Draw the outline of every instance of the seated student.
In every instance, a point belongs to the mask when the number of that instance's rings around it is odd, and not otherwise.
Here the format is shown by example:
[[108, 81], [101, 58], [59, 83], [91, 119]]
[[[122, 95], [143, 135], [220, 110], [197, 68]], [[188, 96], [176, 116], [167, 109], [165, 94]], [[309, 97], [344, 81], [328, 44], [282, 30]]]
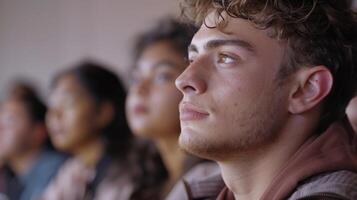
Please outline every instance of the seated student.
[[195, 155], [214, 160], [219, 164], [226, 187], [217, 195], [219, 200], [279, 200], [316, 199], [353, 200], [357, 199], [357, 138], [345, 117], [346, 106], [353, 96], [357, 88], [357, 14], [350, 9], [349, 3], [345, 0], [300, 0], [296, 1], [278, 0], [267, 1], [245, 0], [186, 0], [183, 6], [185, 14], [202, 26], [193, 37], [188, 53], [190, 64], [176, 80], [176, 85], [184, 95], [180, 105], [181, 133], [179, 139], [180, 146]]
[[[174, 82], [178, 75], [186, 68], [187, 64], [186, 55], [187, 47], [192, 37], [195, 28], [186, 24], [181, 23], [172, 19], [164, 20], [147, 32], [141, 35], [137, 42], [135, 50], [135, 66], [133, 72], [133, 82], [130, 87], [127, 99], [127, 113], [129, 124], [134, 134], [140, 137], [149, 139], [154, 142], [162, 158], [168, 172], [168, 178], [161, 191], [161, 197], [166, 196], [173, 187], [177, 181], [181, 179], [184, 174], [199, 163], [203, 161], [184, 152], [178, 147], [178, 138], [180, 131], [178, 105], [182, 97], [180, 93], [175, 87]], [[217, 164], [210, 162], [206, 162], [201, 164], [195, 168], [196, 176], [208, 174], [213, 170], [217, 169]]]
[[17, 83], [7, 92], [5, 100], [1, 103], [0, 120], [0, 130], [1, 146], [0, 144], [1, 159], [6, 166], [5, 171], [4, 193], [9, 199], [20, 200], [30, 200], [37, 199], [42, 192], [47, 186], [50, 181], [56, 174], [58, 169], [65, 159], [65, 157], [47, 147], [47, 132], [45, 124], [45, 119], [46, 107], [31, 87], [22, 83]]
[[60, 199], [72, 200], [83, 199], [129, 199], [133, 189], [130, 153], [132, 152], [133, 137], [128, 128], [125, 117], [125, 98], [126, 94], [121, 82], [115, 74], [102, 66], [93, 62], [88, 61], [84, 61], [73, 67], [60, 73], [53, 81], [52, 90], [49, 100], [49, 110], [47, 116], [47, 123], [50, 131], [50, 135], [54, 145], [58, 149], [70, 154], [74, 157], [67, 161], [60, 170], [57, 176], [41, 199], [47, 200]]
[[346, 110], [347, 114], [348, 117], [353, 128], [356, 133], [357, 131], [357, 96], [355, 97], [350, 101], [348, 106]]

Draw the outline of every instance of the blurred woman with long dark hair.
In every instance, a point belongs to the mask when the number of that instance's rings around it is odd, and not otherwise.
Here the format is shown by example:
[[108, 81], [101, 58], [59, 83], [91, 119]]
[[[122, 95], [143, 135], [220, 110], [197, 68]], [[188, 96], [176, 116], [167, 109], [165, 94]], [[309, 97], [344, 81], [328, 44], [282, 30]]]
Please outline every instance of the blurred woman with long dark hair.
[[133, 137], [128, 128], [125, 116], [124, 105], [126, 93], [120, 80], [114, 73], [98, 64], [91, 62], [82, 62], [72, 68], [66, 70], [61, 73], [54, 79], [49, 101], [49, 110], [47, 114], [47, 122], [53, 144], [57, 149], [69, 153], [73, 158], [67, 161], [50, 187], [44, 194], [42, 199], [64, 199], [68, 200], [83, 199], [129, 199], [134, 187], [132, 183], [133, 178], [131, 173], [132, 165], [130, 157], [132, 151], [133, 141]]
[[206, 162], [183, 151], [179, 148], [178, 139], [180, 132], [180, 126], [178, 106], [182, 98], [182, 95], [175, 86], [175, 80], [179, 75], [188, 65], [188, 61], [186, 58], [188, 46], [196, 29], [194, 26], [170, 18], [161, 21], [151, 29], [144, 33], [139, 37], [135, 46], [134, 59], [134, 66], [132, 72], [132, 82], [128, 94], [126, 110], [130, 127], [134, 134], [140, 138], [144, 138], [154, 143], [160, 155], [167, 170], [167, 177], [160, 191], [161, 198], [166, 197], [174, 187], [176, 183], [184, 177], [189, 179], [188, 175], [193, 173], [196, 176], [204, 176], [217, 169], [217, 165], [211, 162]]

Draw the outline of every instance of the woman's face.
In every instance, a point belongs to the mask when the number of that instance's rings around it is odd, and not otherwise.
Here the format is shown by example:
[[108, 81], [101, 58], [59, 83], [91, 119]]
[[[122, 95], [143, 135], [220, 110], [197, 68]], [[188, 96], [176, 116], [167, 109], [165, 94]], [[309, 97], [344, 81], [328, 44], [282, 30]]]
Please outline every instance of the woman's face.
[[145, 49], [139, 59], [138, 59], [136, 68], [133, 74], [133, 83], [129, 90], [126, 106], [126, 111], [130, 127], [136, 135], [152, 138], [159, 137], [176, 136], [179, 134], [180, 130], [178, 105], [182, 97], [181, 93], [176, 88], [174, 83], [179, 74], [184, 70], [187, 65], [184, 55], [182, 55], [175, 50], [169, 41], [160, 41], [149, 46]]
[[35, 127], [36, 123], [33, 122], [23, 102], [20, 101], [15, 98], [9, 98], [4, 101], [1, 105], [0, 114], [0, 160], [11, 159], [31, 149], [33, 145], [31, 140], [29, 140], [29, 137], [36, 137], [35, 132]]
[[357, 132], [357, 96], [353, 98], [350, 102], [347, 108], [347, 115], [353, 128], [354, 128], [355, 132]]
[[76, 149], [78, 149], [89, 141], [100, 138], [98, 132], [99, 132], [96, 118], [96, 105], [93, 99], [73, 75], [64, 75], [59, 79], [50, 95], [48, 112], [46, 118], [46, 122], [48, 126], [51, 139], [55, 147], [63, 151], [70, 153], [76, 153]]

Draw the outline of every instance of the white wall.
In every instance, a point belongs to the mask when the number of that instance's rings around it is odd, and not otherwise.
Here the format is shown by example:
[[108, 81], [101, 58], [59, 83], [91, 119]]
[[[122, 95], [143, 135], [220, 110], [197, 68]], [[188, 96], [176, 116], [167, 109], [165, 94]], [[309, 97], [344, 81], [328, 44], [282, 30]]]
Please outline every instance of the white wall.
[[[93, 57], [111, 65], [120, 73], [124, 74], [130, 62], [130, 52], [132, 48], [132, 43], [136, 35], [150, 26], [159, 18], [170, 14], [177, 15], [179, 11], [179, 0], [0, 0], [0, 96], [9, 81], [16, 77], [27, 77], [36, 83], [42, 91], [46, 91], [50, 80], [59, 69], [67, 66], [83, 57]], [[353, 3], [357, 8], [357, 0]]]
[[171, 14], [176, 16], [179, 12], [179, 0], [0, 0], [0, 94], [2, 94], [7, 83], [15, 77], [29, 77], [40, 88], [43, 93], [47, 93], [49, 81], [58, 70], [84, 57], [92, 57], [114, 66], [115, 70], [123, 74], [130, 63], [130, 52], [136, 35], [150, 26], [159, 18]]

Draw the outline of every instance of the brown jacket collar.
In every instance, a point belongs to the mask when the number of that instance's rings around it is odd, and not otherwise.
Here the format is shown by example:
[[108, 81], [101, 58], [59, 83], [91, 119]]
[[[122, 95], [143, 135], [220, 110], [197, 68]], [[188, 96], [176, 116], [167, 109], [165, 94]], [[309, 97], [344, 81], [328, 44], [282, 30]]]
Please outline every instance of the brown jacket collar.
[[[345, 170], [357, 173], [357, 135], [355, 134], [347, 120], [343, 120], [345, 121], [333, 123], [322, 135], [311, 137], [292, 157], [282, 169], [267, 189], [260, 200], [278, 200], [287, 199], [295, 190], [298, 186], [300, 182], [318, 174], [342, 170]], [[226, 187], [220, 194], [217, 200], [234, 200], [233, 194]]]

